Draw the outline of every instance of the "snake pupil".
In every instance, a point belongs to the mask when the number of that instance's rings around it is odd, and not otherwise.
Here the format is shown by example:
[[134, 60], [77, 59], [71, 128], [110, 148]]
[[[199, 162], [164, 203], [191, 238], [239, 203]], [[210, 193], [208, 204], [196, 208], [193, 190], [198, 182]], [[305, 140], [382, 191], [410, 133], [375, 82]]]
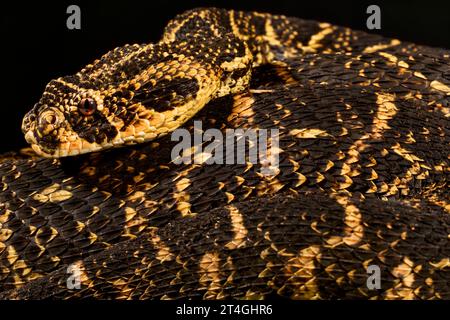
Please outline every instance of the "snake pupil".
[[96, 103], [94, 99], [90, 98], [85, 98], [81, 100], [78, 106], [78, 108], [81, 114], [82, 114], [85, 116], [89, 116], [93, 114], [96, 110]]

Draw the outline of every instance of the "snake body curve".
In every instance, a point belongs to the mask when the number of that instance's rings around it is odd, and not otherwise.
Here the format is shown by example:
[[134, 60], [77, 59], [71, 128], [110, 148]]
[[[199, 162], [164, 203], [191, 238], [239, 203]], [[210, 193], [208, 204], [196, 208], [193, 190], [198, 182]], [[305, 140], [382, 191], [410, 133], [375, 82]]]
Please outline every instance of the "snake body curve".
[[[0, 298], [67, 298], [84, 297], [107, 298], [262, 298], [276, 295], [298, 299], [367, 297], [387, 299], [450, 298], [450, 226], [448, 185], [450, 78], [449, 51], [384, 38], [328, 24], [280, 16], [208, 8], [189, 11], [170, 21], [160, 42], [149, 45], [126, 45], [110, 52], [75, 75], [50, 81], [39, 103], [25, 116], [22, 129], [35, 152], [46, 157], [9, 155], [0, 162]], [[204, 128], [279, 128], [280, 151], [279, 173], [269, 178], [259, 174], [260, 165], [248, 163], [242, 165], [172, 164], [170, 156], [174, 144], [166, 134], [182, 125], [192, 132], [191, 116], [203, 120]], [[67, 267], [75, 264], [81, 271], [81, 289], [67, 289]], [[381, 289], [371, 290], [367, 287], [367, 267], [377, 265], [381, 271]], [[62, 157], [147, 141], [151, 143], [74, 157]]]

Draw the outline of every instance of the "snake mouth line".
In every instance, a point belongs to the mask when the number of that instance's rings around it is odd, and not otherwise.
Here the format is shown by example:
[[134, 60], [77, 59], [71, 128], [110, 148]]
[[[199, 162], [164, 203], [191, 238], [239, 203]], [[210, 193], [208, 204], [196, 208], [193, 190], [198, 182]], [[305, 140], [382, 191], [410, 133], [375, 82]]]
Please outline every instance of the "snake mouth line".
[[[70, 142], [64, 143], [62, 144], [52, 152], [46, 150], [40, 145], [36, 143], [31, 144], [32, 149], [39, 155], [48, 158], [56, 158], [74, 156], [87, 153], [94, 152], [115, 147], [114, 145], [110, 144], [102, 145], [95, 143], [89, 143], [84, 141], [81, 143], [79, 141], [74, 143]], [[82, 146], [80, 148], [80, 143]], [[89, 146], [85, 145], [88, 144]]]
[[35, 144], [31, 144], [31, 148], [32, 148], [34, 152], [41, 156], [48, 158], [52, 158], [55, 156], [53, 155], [42, 150], [42, 149], [39, 145]]
[[90, 143], [84, 140], [74, 139], [74, 141], [70, 141], [56, 144], [54, 148], [47, 148], [40, 143], [38, 141], [33, 131], [27, 131], [25, 135], [25, 139], [31, 146], [34, 152], [41, 156], [48, 158], [55, 158], [62, 157], [73, 156], [86, 153], [93, 152], [108, 148], [108, 145], [104, 146], [96, 143]]
[[153, 133], [144, 134], [137, 136], [117, 137], [112, 141], [105, 143], [88, 142], [88, 141], [81, 139], [75, 139], [74, 141], [60, 142], [54, 149], [46, 150], [46, 148], [37, 142], [36, 138], [32, 132], [27, 132], [26, 137], [28, 143], [31, 144], [31, 147], [37, 154], [47, 158], [56, 158], [74, 156], [88, 153], [101, 151], [114, 148], [118, 148], [141, 143], [153, 140], [158, 136]]

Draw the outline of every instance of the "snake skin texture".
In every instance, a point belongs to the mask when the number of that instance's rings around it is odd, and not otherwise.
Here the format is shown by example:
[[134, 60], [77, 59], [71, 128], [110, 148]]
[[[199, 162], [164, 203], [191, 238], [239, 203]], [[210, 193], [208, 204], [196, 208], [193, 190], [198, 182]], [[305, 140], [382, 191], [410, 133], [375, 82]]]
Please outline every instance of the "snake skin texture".
[[[450, 142], [450, 51], [416, 45], [331, 25], [293, 18], [211, 9], [197, 9], [180, 15], [168, 24], [163, 39], [169, 43], [189, 41], [190, 33], [206, 37], [221, 20], [224, 26], [232, 20], [242, 30], [266, 35], [272, 45], [249, 41], [251, 51], [267, 53], [256, 57], [248, 89], [216, 96], [183, 127], [193, 133], [193, 120], [202, 120], [203, 129], [279, 129], [280, 169], [273, 177], [261, 175], [261, 164], [214, 165], [202, 163], [176, 165], [171, 160], [171, 151], [176, 144], [166, 135], [145, 144], [64, 158], [43, 158], [31, 152], [5, 154], [0, 163], [0, 299], [83, 298], [114, 299], [203, 299], [287, 297], [293, 299], [450, 299], [450, 208], [448, 191]], [[101, 87], [101, 76], [110, 77], [117, 64], [124, 65], [124, 54], [137, 46], [126, 46], [113, 51], [94, 64], [100, 82], [91, 82], [92, 89]], [[369, 290], [366, 283], [370, 264], [379, 266], [381, 273], [381, 289]], [[68, 266], [76, 266], [81, 272], [81, 289], [67, 289]], [[140, 74], [139, 64], [130, 73]], [[264, 61], [265, 55], [277, 63]]]

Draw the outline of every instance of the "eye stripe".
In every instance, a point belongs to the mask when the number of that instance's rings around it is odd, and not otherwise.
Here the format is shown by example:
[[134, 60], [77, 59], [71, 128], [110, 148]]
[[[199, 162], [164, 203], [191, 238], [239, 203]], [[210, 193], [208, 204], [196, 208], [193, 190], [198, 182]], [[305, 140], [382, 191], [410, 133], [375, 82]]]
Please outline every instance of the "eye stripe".
[[162, 80], [158, 83], [158, 87], [145, 87], [145, 85], [139, 90], [135, 94], [133, 101], [138, 102], [145, 106], [146, 108], [155, 110], [160, 112], [170, 110], [192, 98], [195, 98], [199, 87], [197, 79], [183, 78], [168, 80]]

